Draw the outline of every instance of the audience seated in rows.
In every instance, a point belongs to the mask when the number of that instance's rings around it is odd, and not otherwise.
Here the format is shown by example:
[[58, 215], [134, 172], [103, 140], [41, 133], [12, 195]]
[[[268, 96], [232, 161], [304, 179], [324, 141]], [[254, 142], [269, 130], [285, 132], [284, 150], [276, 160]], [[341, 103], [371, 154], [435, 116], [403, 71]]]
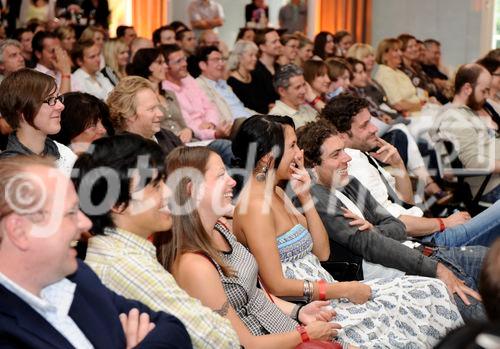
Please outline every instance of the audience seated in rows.
[[[392, 338], [412, 345], [429, 346], [436, 340], [426, 336], [408, 338], [402, 327], [425, 333], [425, 329], [415, 324], [426, 325], [431, 318], [435, 320], [432, 327], [441, 335], [462, 322], [460, 314], [451, 300], [444, 285], [440, 281], [427, 278], [410, 277], [373, 280], [366, 283], [355, 282], [337, 282], [319, 263], [329, 258], [330, 250], [327, 233], [315, 208], [311, 205], [310, 178], [303, 164], [303, 152], [298, 148], [292, 119], [287, 117], [256, 115], [244, 121], [233, 143], [233, 152], [242, 164], [251, 163], [252, 167], [235, 209], [233, 224], [233, 230], [236, 237], [254, 255], [258, 265], [262, 285], [272, 294], [278, 296], [306, 296], [309, 301], [313, 299], [330, 299], [337, 314], [337, 320], [343, 328], [338, 337], [340, 343], [358, 346], [390, 345]], [[294, 209], [288, 195], [294, 196], [300, 203], [305, 215]], [[282, 181], [289, 181], [287, 188], [289, 195], [278, 184]], [[447, 316], [440, 315], [434, 307], [444, 307]], [[410, 315], [412, 307], [421, 310], [417, 316]], [[413, 295], [416, 293], [425, 293], [425, 299]], [[390, 322], [406, 324], [403, 326], [392, 326]], [[251, 146], [257, 152], [248, 152]], [[346, 297], [348, 302], [338, 300]]]
[[[79, 170], [75, 185], [79, 193], [91, 190], [87, 194], [93, 201], [88, 205], [89, 209], [86, 213], [94, 223], [90, 231], [94, 235], [88, 243], [86, 262], [96, 273], [107, 287], [123, 296], [135, 299], [157, 311], [164, 311], [177, 317], [186, 327], [195, 348], [238, 348], [238, 339], [228, 320], [221, 317], [190, 296], [178, 286], [174, 279], [157, 260], [155, 247], [148, 239], [154, 234], [168, 234], [172, 224], [171, 214], [166, 205], [170, 194], [165, 182], [164, 152], [155, 142], [134, 134], [122, 134], [114, 137], [101, 139], [93, 143], [95, 151], [80, 156], [74, 167]], [[103, 205], [96, 210], [92, 205], [103, 202], [106, 195], [107, 181], [104, 173], [111, 170], [121, 179], [115, 184], [119, 193], [115, 200], [105, 200]], [[94, 183], [92, 187], [88, 186], [89, 181]]]
[[405, 224], [394, 217], [378, 203], [358, 180], [349, 177], [348, 163], [351, 158], [344, 150], [344, 137], [324, 121], [323, 123], [312, 123], [299, 130], [299, 144], [303, 147], [307, 164], [312, 167], [316, 177], [312, 190], [313, 201], [328, 233], [329, 238], [363, 259], [362, 264], [363, 277], [366, 281], [389, 276], [400, 277], [406, 274], [438, 278], [446, 284], [450, 294], [454, 294], [457, 305], [465, 321], [485, 319], [484, 309], [476, 292], [479, 282], [479, 271], [487, 248], [480, 246], [469, 246], [465, 248], [425, 247], [419, 243], [405, 242], [407, 238]]
[[161, 85], [163, 89], [170, 90], [175, 93], [181, 107], [182, 113], [188, 127], [192, 129], [196, 138], [203, 140], [212, 140], [218, 138], [228, 138], [230, 134], [231, 124], [223, 121], [220, 117], [219, 112], [193, 78], [188, 73], [187, 68], [186, 57], [183, 50], [178, 45], [167, 45], [162, 47], [163, 52], [167, 66], [166, 78]]
[[338, 325], [326, 322], [332, 318], [333, 311], [321, 309], [329, 303], [317, 301], [301, 307], [272, 296], [270, 300], [263, 290], [256, 287], [258, 271], [252, 255], [240, 244], [220, 220], [224, 214], [230, 214], [233, 208], [231, 190], [236, 183], [228, 174], [220, 157], [209, 149], [201, 147], [181, 147], [169, 154], [166, 161], [169, 178], [179, 177], [194, 169], [204, 176], [199, 180], [184, 178], [172, 195], [183, 202], [198, 196], [198, 205], [190, 205], [185, 212], [173, 216], [173, 226], [178, 227], [172, 237], [159, 236], [157, 242], [159, 259], [166, 269], [170, 270], [181, 287], [204, 304], [230, 320], [238, 335], [242, 344], [246, 347], [280, 346], [291, 347], [301, 343], [301, 339], [296, 336], [295, 328], [300, 320], [304, 324], [311, 339], [331, 340], [337, 333]]
[[[405, 225], [408, 235], [432, 242], [440, 246], [455, 246], [478, 245], [489, 246], [500, 233], [498, 227], [500, 220], [496, 216], [500, 206], [493, 207], [471, 220], [468, 212], [458, 212], [446, 218], [441, 219], [427, 218], [422, 218], [422, 212], [419, 208], [407, 204], [412, 196], [412, 189], [408, 174], [396, 149], [389, 144], [376, 137], [376, 127], [371, 124], [366, 102], [362, 99], [346, 95], [342, 95], [331, 101], [323, 111], [322, 116], [331, 122], [344, 139], [346, 151], [352, 159], [349, 163], [349, 173], [362, 183], [370, 191], [377, 201], [395, 217], [401, 220]], [[395, 177], [382, 168], [381, 164], [391, 165]], [[376, 151], [371, 151], [376, 145], [381, 147]], [[401, 200], [408, 202], [398, 203], [398, 192]]]
[[[6, 195], [0, 195], [0, 346], [7, 348], [79, 347], [84, 348], [102, 347], [115, 348], [133, 347], [156, 348], [191, 348], [191, 342], [183, 323], [173, 316], [162, 312], [155, 312], [136, 300], [130, 300], [109, 290], [86, 264], [77, 260], [74, 248], [81, 234], [91, 228], [92, 222], [79, 210], [79, 200], [72, 183], [64, 174], [58, 171], [50, 160], [37, 157], [18, 156], [0, 159], [0, 191]], [[32, 201], [18, 201], [17, 192], [30, 188], [27, 194]]]

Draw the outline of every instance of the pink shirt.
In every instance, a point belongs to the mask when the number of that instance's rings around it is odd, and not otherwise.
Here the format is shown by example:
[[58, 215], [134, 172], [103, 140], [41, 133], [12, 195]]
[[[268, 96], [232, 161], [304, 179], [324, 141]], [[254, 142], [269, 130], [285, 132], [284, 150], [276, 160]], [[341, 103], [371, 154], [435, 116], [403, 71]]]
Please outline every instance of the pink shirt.
[[192, 129], [196, 138], [203, 140], [215, 139], [215, 129], [203, 129], [200, 127], [203, 122], [208, 122], [218, 126], [220, 122], [219, 119], [219, 114], [215, 106], [210, 101], [203, 90], [198, 85], [196, 81], [190, 76], [189, 76], [181, 80], [181, 84], [180, 86], [165, 79], [162, 83], [162, 89], [173, 91], [176, 95], [178, 101], [185, 121], [188, 127]]

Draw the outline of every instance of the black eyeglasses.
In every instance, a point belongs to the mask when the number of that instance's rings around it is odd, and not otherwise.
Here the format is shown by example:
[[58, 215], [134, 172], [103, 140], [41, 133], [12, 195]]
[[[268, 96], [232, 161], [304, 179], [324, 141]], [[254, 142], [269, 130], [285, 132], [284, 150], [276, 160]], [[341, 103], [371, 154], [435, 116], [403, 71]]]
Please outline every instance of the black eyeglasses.
[[62, 95], [60, 95], [56, 97], [50, 97], [44, 100], [43, 103], [47, 103], [50, 106], [55, 106], [58, 100], [62, 103], [64, 103], [64, 96]]

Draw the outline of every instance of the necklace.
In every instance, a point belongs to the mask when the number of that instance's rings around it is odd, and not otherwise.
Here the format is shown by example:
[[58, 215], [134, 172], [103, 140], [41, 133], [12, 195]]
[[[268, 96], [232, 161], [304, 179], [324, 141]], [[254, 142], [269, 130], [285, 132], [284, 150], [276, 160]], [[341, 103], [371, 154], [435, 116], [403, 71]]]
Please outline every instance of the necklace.
[[252, 82], [251, 81], [251, 75], [249, 74], [246, 76], [245, 76], [238, 70], [236, 70], [236, 72], [239, 76], [243, 82], [248, 83]]

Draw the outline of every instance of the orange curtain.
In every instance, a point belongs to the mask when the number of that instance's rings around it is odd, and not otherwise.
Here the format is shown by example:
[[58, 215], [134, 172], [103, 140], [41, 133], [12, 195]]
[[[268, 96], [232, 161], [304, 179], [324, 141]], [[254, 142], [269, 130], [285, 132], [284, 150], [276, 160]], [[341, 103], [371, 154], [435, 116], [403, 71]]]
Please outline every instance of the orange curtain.
[[163, 25], [167, 24], [167, 0], [132, 0], [132, 22], [139, 36], [150, 38], [154, 30]]
[[334, 33], [340, 30], [345, 30], [351, 33], [356, 42], [371, 43], [372, 11], [372, 0], [321, 0], [320, 11], [320, 29], [323, 31], [329, 31]]

